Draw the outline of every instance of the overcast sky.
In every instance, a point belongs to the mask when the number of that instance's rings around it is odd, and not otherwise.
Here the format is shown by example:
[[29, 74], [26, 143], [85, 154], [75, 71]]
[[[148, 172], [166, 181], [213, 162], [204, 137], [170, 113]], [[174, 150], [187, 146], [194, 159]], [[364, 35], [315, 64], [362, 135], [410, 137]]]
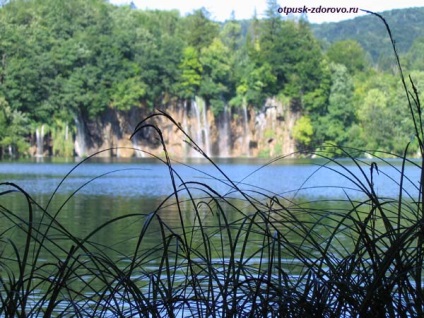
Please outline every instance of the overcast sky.
[[[198, 8], [204, 7], [210, 11], [214, 20], [223, 21], [229, 18], [232, 10], [235, 10], [236, 19], [244, 19], [251, 18], [255, 9], [257, 10], [258, 17], [262, 17], [266, 7], [267, 0], [171, 0], [133, 0], [136, 6], [140, 9], [146, 9], [144, 8], [165, 10], [178, 9], [182, 15], [189, 13]], [[282, 1], [277, 1], [281, 7], [301, 7], [305, 6], [310, 7], [347, 7], [345, 8], [355, 7], [372, 11], [379, 12], [392, 9], [401, 8], [424, 6], [423, 0], [354, 0], [286, 0]], [[353, 18], [364, 13], [350, 15], [348, 14], [337, 14], [329, 13], [325, 14], [311, 13], [308, 16], [309, 21], [313, 23], [330, 22]], [[118, 4], [128, 4], [131, 0], [110, 0], [111, 3]]]

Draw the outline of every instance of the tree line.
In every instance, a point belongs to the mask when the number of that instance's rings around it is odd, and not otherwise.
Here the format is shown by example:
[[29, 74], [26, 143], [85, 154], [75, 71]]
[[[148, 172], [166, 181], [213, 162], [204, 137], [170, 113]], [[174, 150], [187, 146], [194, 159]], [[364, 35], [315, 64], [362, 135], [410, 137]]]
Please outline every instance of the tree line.
[[[379, 149], [394, 153], [402, 153], [406, 142], [412, 140], [410, 155], [415, 154], [418, 149], [411, 136], [413, 128], [397, 73], [392, 68], [380, 69], [357, 40], [342, 40], [329, 44], [316, 38], [309, 23], [304, 19], [286, 18], [278, 13], [276, 0], [270, 0], [264, 18], [258, 19], [255, 14], [250, 20], [237, 21], [233, 15], [224, 23], [214, 22], [205, 9], [197, 10], [186, 16], [181, 16], [178, 11], [138, 10], [130, 6], [115, 6], [103, 0], [12, 0], [4, 3], [0, 8], [0, 145], [3, 153], [9, 152], [25, 154], [28, 148], [28, 137], [41, 125], [46, 125], [53, 135], [60, 136], [74, 125], [75, 118], [94, 118], [110, 107], [123, 111], [136, 107], [153, 108], [158, 105], [188, 101], [197, 96], [202, 97], [213, 112], [218, 115], [227, 106], [234, 108], [249, 107], [259, 110], [263, 108], [266, 98], [275, 96], [301, 115], [292, 132], [299, 150], [312, 151], [327, 143], [364, 149]], [[424, 86], [424, 68], [420, 53], [424, 45], [424, 39], [419, 37], [402, 57], [406, 70], [410, 72], [418, 87]], [[57, 144], [54, 155], [67, 155], [66, 146]], [[374, 41], [387, 41], [385, 37]]]

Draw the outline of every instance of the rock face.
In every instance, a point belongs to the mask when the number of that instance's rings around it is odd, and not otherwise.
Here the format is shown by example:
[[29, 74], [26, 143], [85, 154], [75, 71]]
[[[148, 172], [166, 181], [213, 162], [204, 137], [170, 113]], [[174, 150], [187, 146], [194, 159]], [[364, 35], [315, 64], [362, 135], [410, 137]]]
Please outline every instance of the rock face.
[[253, 155], [256, 156], [273, 157], [281, 155], [289, 156], [293, 156], [296, 149], [295, 140], [291, 137], [291, 132], [296, 122], [300, 117], [300, 113], [294, 110], [293, 105], [284, 105], [275, 98], [268, 98], [262, 111], [257, 113], [254, 128], [249, 130], [254, 132], [252, 139], [257, 146], [256, 151]]
[[[268, 99], [261, 111], [256, 111], [252, 108], [244, 107], [237, 109], [227, 107], [216, 117], [202, 100], [197, 98], [190, 102], [173, 103], [165, 106], [162, 110], [171, 116], [179, 126], [162, 116], [155, 117], [148, 122], [154, 124], [161, 130], [166, 149], [172, 156], [181, 158], [202, 156], [196, 148], [202, 149], [209, 157], [274, 157], [280, 155], [288, 155], [296, 151], [295, 142], [291, 136], [292, 129], [300, 114], [292, 109], [291, 105], [285, 105], [273, 97]], [[108, 157], [112, 156], [121, 158], [150, 156], [150, 154], [161, 156], [164, 151], [157, 132], [152, 128], [146, 128], [141, 130], [130, 139], [138, 123], [154, 112], [143, 108], [134, 108], [128, 111], [119, 111], [110, 108], [100, 116], [93, 120], [89, 120], [80, 115], [75, 118], [76, 131], [75, 136], [74, 150], [76, 155], [82, 157], [99, 152], [97, 156]], [[182, 131], [191, 137], [191, 141]]]

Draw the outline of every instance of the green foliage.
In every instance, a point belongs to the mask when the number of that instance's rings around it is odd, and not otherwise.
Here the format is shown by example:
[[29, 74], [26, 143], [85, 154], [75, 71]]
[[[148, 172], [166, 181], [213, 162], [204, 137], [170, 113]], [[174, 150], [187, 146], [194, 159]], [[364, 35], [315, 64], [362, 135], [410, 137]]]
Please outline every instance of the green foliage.
[[310, 115], [312, 120], [315, 121], [319, 120], [319, 118], [326, 113], [328, 105], [331, 88], [331, 69], [329, 64], [325, 58], [321, 62], [320, 68], [322, 73], [321, 74], [319, 82], [319, 86], [313, 90], [307, 93], [303, 97], [303, 107], [306, 112]]
[[313, 123], [316, 133], [315, 137], [318, 145], [329, 141], [331, 144], [340, 146], [345, 145], [348, 139], [348, 133], [349, 127], [355, 122], [355, 111], [353, 101], [353, 83], [347, 69], [344, 65], [332, 64], [331, 67], [331, 87], [328, 106], [325, 112], [317, 121]]
[[[397, 146], [410, 137], [411, 122], [404, 119], [406, 114], [397, 110], [396, 103], [402, 102], [393, 76], [383, 73], [382, 69], [394, 73], [395, 59], [388, 55], [390, 42], [386, 39], [384, 28], [368, 17], [357, 18], [361, 23], [346, 21], [335, 24], [311, 25], [302, 20], [283, 19], [277, 11], [278, 1], [269, 1], [264, 18], [237, 21], [233, 18], [221, 24], [212, 21], [206, 9], [197, 10], [184, 18], [176, 11], [157, 11], [135, 10], [128, 6], [114, 6], [102, 0], [83, 1], [29, 0], [7, 1], [0, 9], [0, 95], [8, 106], [8, 118], [23, 116], [28, 124], [36, 125], [47, 124], [55, 131], [61, 131], [60, 122], [72, 123], [76, 114], [83, 114], [85, 118], [95, 118], [111, 107], [123, 111], [136, 107], [168, 105], [170, 100], [202, 97], [216, 116], [227, 106], [262, 109], [267, 98], [280, 95], [288, 98], [293, 111], [310, 119], [314, 132], [307, 146], [311, 150], [326, 142], [332, 142], [338, 145], [364, 145], [402, 153], [402, 148]], [[420, 60], [423, 39], [414, 38], [422, 33], [420, 18], [423, 13], [419, 8], [415, 10], [396, 10], [386, 13], [406, 67], [410, 71], [424, 69]], [[373, 89], [381, 90], [388, 99], [384, 110], [372, 106]], [[21, 150], [29, 132], [17, 134]], [[378, 129], [370, 129], [380, 114], [383, 121]], [[371, 69], [368, 55], [373, 57], [374, 66], [378, 63], [380, 69]], [[409, 20], [407, 32], [402, 23]], [[312, 31], [325, 43], [320, 44]], [[342, 71], [339, 65], [344, 65], [348, 71]], [[392, 136], [392, 142], [387, 141], [387, 136]], [[401, 124], [390, 125], [391, 120]], [[416, 151], [416, 144], [409, 149]], [[325, 55], [321, 46], [327, 48]]]
[[70, 124], [58, 120], [55, 124], [52, 131], [53, 149], [53, 155], [55, 156], [69, 158], [74, 156], [74, 142], [72, 136], [75, 132]]
[[271, 66], [267, 63], [265, 63], [259, 67], [252, 63], [248, 63], [244, 69], [239, 84], [236, 89], [236, 95], [230, 102], [231, 105], [239, 107], [250, 104], [250, 105], [254, 105], [258, 108], [262, 106], [266, 98], [268, 90], [275, 85], [277, 78], [273, 75]]
[[310, 118], [306, 116], [302, 116], [301, 118], [297, 120], [295, 126], [293, 127], [292, 134], [293, 137], [296, 141], [301, 147], [303, 149], [307, 148], [311, 142], [313, 134], [313, 128], [312, 123]]
[[60, 121], [71, 122], [75, 114], [82, 113], [92, 118], [99, 115], [109, 107], [126, 110], [133, 106], [141, 106], [143, 101], [152, 105], [168, 94], [175, 94], [177, 81], [180, 75], [177, 65], [181, 62], [183, 41], [179, 29], [181, 19], [177, 12], [151, 12], [132, 10], [128, 7], [115, 7], [101, 0], [63, 2], [52, 0], [42, 1], [38, 0], [26, 1], [17, 0], [9, 3], [0, 9], [0, 26], [2, 30], [2, 39], [0, 43], [0, 92], [12, 109], [26, 114], [31, 122], [46, 123], [53, 126]]
[[[231, 63], [229, 59], [229, 51], [220, 40], [216, 38], [207, 48], [202, 49], [200, 57], [200, 61], [202, 65], [203, 71], [202, 81], [199, 90], [199, 94], [208, 101], [213, 100], [217, 101], [221, 99], [225, 101], [229, 99], [229, 89], [231, 88], [230, 77], [230, 67]], [[224, 104], [219, 102], [219, 106], [215, 103], [218, 109]], [[217, 108], [214, 113], [218, 113]]]
[[[393, 66], [397, 67], [392, 53], [392, 48], [390, 40], [387, 36], [387, 32], [384, 26], [373, 16], [367, 15], [365, 16], [360, 16], [354, 19], [333, 23], [314, 24], [312, 27], [317, 38], [325, 42], [332, 43], [349, 39], [357, 41], [371, 56], [374, 64], [382, 57], [391, 61], [389, 67]], [[420, 7], [415, 8], [397, 9], [383, 12], [381, 13], [391, 27], [396, 46], [401, 54], [406, 53], [410, 48], [415, 39], [424, 36], [424, 8]]]
[[368, 91], [361, 108], [358, 111], [358, 119], [362, 124], [364, 135], [368, 136], [366, 149], [377, 149], [381, 146], [387, 145], [392, 136], [391, 121], [387, 111], [388, 107], [388, 97], [381, 91], [376, 89], [372, 89]]
[[[395, 77], [389, 74], [376, 73], [374, 74], [369, 74], [367, 78], [356, 84], [354, 105], [356, 112], [356, 123], [348, 133], [349, 135], [347, 144], [353, 147], [371, 150], [379, 150], [398, 154], [403, 152], [401, 145], [405, 144], [413, 139], [413, 132], [414, 128], [410, 116], [410, 112], [405, 102], [405, 94], [403, 90], [399, 88], [401, 84]], [[417, 145], [413, 142], [408, 149], [408, 155], [414, 156], [417, 152]], [[413, 72], [417, 85], [422, 85], [422, 75], [418, 72]]]
[[182, 97], [186, 98], [190, 98], [196, 95], [201, 83], [202, 77], [203, 68], [199, 60], [197, 50], [193, 47], [189, 46], [184, 49], [183, 55], [183, 59], [179, 67], [182, 71], [181, 78], [180, 87], [181, 85], [180, 93]]
[[240, 23], [234, 20], [231, 20], [223, 25], [222, 29], [219, 34], [220, 39], [231, 52], [236, 52], [241, 49], [242, 49], [243, 42], [242, 31], [242, 27]]
[[194, 47], [198, 52], [203, 48], [208, 47], [217, 36], [218, 36], [219, 28], [218, 24], [210, 20], [210, 13], [204, 8], [196, 10], [185, 19], [184, 23], [185, 37], [188, 45]]
[[361, 46], [357, 41], [353, 40], [344, 40], [335, 42], [328, 48], [327, 55], [330, 61], [336, 64], [340, 64], [345, 65], [351, 74], [354, 74], [358, 72], [362, 72], [367, 69], [368, 65], [365, 52]]
[[8, 156], [14, 157], [18, 155], [26, 152], [28, 145], [25, 139], [27, 132], [26, 128], [29, 121], [26, 115], [19, 111], [13, 110], [8, 104], [4, 97], [0, 96], [0, 149], [3, 154], [7, 148], [8, 152]]
[[[176, 94], [180, 72], [177, 65], [181, 64], [184, 45], [183, 37], [183, 33], [180, 29], [181, 21], [177, 12], [173, 11], [166, 12], [158, 11], [149, 11], [145, 12], [136, 10], [132, 10], [137, 16], [137, 20], [134, 29], [136, 40], [137, 41], [130, 52], [134, 55], [133, 59], [139, 68], [140, 80], [147, 85], [147, 102], [152, 107], [161, 103], [164, 97], [171, 94]], [[123, 30], [123, 32], [128, 32], [128, 30]]]
[[141, 82], [139, 78], [129, 78], [121, 82], [115, 84], [115, 87], [112, 88], [113, 93], [111, 97], [111, 106], [124, 111], [131, 109], [132, 107], [139, 106], [144, 96], [145, 98], [147, 88], [145, 84]]
[[264, 147], [266, 148], [262, 148], [258, 154], [258, 158], [270, 158], [270, 148], [268, 147]]
[[424, 62], [423, 58], [424, 46], [424, 36], [419, 38], [415, 39], [409, 51], [407, 52], [405, 57], [406, 61], [406, 66], [409, 71], [416, 70], [420, 71], [424, 71]]
[[314, 38], [307, 23], [291, 21], [282, 21], [272, 15], [263, 22], [261, 33], [259, 57], [260, 61], [268, 63], [272, 67], [272, 72], [276, 79], [275, 85], [267, 90], [267, 94], [277, 94], [281, 89], [285, 94], [294, 98], [299, 98], [303, 95], [316, 89], [322, 76], [321, 62], [322, 58], [322, 54], [318, 43]]

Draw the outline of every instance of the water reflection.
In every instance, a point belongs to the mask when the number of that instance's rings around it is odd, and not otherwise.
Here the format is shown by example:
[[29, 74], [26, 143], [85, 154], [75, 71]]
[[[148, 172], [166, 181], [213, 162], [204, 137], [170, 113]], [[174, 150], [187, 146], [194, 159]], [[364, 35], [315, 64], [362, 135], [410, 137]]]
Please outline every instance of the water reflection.
[[[235, 182], [236, 186], [245, 191], [260, 191], [290, 198], [299, 197], [346, 197], [346, 193], [354, 197], [363, 196], [363, 188], [370, 189], [366, 179], [371, 179], [369, 166], [364, 165], [361, 170], [350, 161], [342, 161], [343, 167], [320, 160], [280, 160], [277, 164], [267, 165], [262, 160], [240, 160], [230, 159], [217, 161], [221, 171], [199, 159], [183, 164], [177, 162], [173, 165], [176, 188], [183, 189], [184, 182], [191, 181], [205, 183], [221, 194], [230, 193], [238, 196], [237, 191], [227, 178]], [[0, 181], [16, 182], [32, 195], [51, 195], [59, 185], [58, 193], [71, 193], [75, 191], [84, 195], [92, 195], [126, 197], [163, 197], [173, 192], [173, 187], [168, 166], [148, 159], [142, 159], [112, 162], [96, 159], [78, 166], [64, 181], [63, 178], [75, 167], [75, 163], [40, 163], [24, 162], [12, 163], [4, 162], [0, 164]], [[379, 173], [374, 173], [373, 180], [377, 195], [394, 197], [399, 195], [400, 169], [401, 161], [389, 161], [390, 165], [379, 162]], [[418, 192], [417, 186], [420, 176], [420, 168], [408, 163], [405, 170], [404, 193], [415, 198]]]
[[[31, 255], [33, 261], [42, 263], [41, 268], [48, 273], [63, 265], [72, 248], [80, 248], [77, 261], [86, 266], [94, 255], [111, 262], [107, 270], [119, 272], [134, 267], [131, 273], [135, 283], [146, 291], [168, 271], [175, 271], [169, 288], [186, 284], [187, 288], [184, 292], [191, 296], [190, 288], [208, 286], [208, 293], [222, 297], [220, 281], [227, 281], [230, 274], [238, 266], [244, 269], [237, 279], [248, 287], [250, 274], [263, 281], [262, 271], [272, 262], [272, 279], [280, 280], [283, 274], [290, 273], [289, 279], [298, 279], [305, 269], [305, 264], [292, 256], [301, 248], [301, 256], [315, 263], [322, 255], [321, 247], [331, 243], [331, 261], [337, 264], [356, 247], [351, 243], [356, 241], [358, 234], [351, 222], [363, 222], [372, 208], [372, 203], [357, 206], [352, 217], [341, 222], [359, 199], [366, 199], [365, 190], [370, 188], [369, 180], [370, 168], [365, 165], [363, 170], [348, 162], [343, 167], [319, 161], [294, 161], [266, 166], [262, 162], [246, 161], [222, 161], [219, 166], [223, 173], [200, 160], [188, 164], [174, 163], [176, 193], [166, 165], [141, 160], [114, 163], [97, 161], [81, 165], [61, 183], [64, 177], [75, 165], [64, 163], [1, 163], [0, 169], [1, 180], [16, 182], [32, 195], [36, 203], [31, 203], [34, 215], [34, 246], [45, 239], [42, 251]], [[3, 244], [1, 254], [7, 261], [12, 272], [19, 272], [14, 253], [24, 250], [30, 207], [21, 193], [9, 193], [0, 197], [3, 212], [0, 227], [1, 236], [14, 244]], [[387, 165], [379, 165], [379, 173], [373, 176], [375, 190], [378, 194], [396, 198], [399, 194], [399, 165]], [[86, 296], [94, 293], [90, 288], [119, 285], [112, 273], [112, 283], [101, 276], [102, 272], [96, 267], [85, 268], [81, 265], [84, 270], [76, 273], [74, 290], [84, 289]], [[420, 170], [412, 164], [407, 166], [404, 194], [415, 195]], [[402, 226], [412, 225], [417, 218], [413, 209], [403, 212]], [[397, 206], [388, 202], [384, 207], [386, 214], [396, 210]], [[373, 225], [379, 231], [385, 227], [382, 219], [376, 219]], [[199, 282], [187, 284], [187, 271]], [[210, 288], [208, 274], [213, 274], [217, 280]], [[248, 304], [248, 299], [235, 295]], [[187, 245], [192, 249], [188, 258]], [[165, 268], [162, 272], [156, 273], [161, 266]], [[51, 197], [59, 183], [59, 190]], [[164, 253], [169, 263], [164, 264]], [[2, 192], [12, 187], [5, 186]], [[332, 234], [336, 228], [337, 236]]]

